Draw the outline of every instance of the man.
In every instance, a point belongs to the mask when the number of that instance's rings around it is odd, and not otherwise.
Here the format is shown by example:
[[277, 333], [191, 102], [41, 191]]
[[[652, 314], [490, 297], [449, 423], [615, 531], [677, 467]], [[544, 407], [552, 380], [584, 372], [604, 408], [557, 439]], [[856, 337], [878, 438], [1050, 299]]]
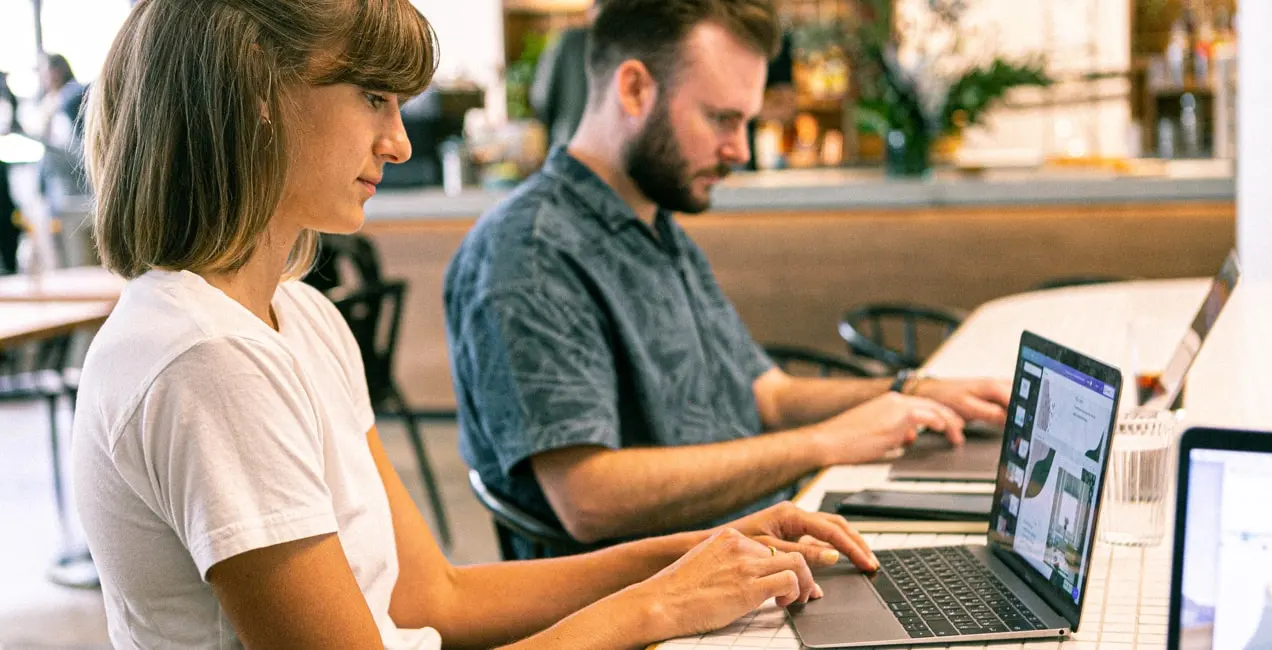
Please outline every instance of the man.
[[[528, 99], [537, 117], [547, 126], [552, 147], [563, 145], [571, 139], [580, 122], [588, 100], [588, 80], [585, 65], [588, 29], [580, 27], [565, 30], [555, 42], [543, 52], [536, 67], [535, 75]], [[594, 20], [604, 0], [597, 0], [586, 10], [589, 23]]]
[[[991, 381], [801, 379], [783, 374], [765, 357], [718, 286], [703, 254], [671, 217], [672, 211], [695, 215], [709, 208], [711, 187], [748, 157], [745, 123], [761, 109], [767, 60], [779, 43], [771, 4], [763, 0], [608, 0], [594, 22], [588, 66], [591, 98], [579, 129], [567, 148], [554, 151], [542, 170], [477, 222], [448, 269], [445, 292], [448, 336], [459, 403], [462, 455], [490, 487], [584, 542], [608, 541], [706, 525], [789, 498], [793, 481], [826, 465], [873, 461], [914, 437], [921, 426], [939, 431], [959, 442], [964, 419], [1003, 421], [1008, 386]], [[530, 546], [513, 540], [523, 554]]]

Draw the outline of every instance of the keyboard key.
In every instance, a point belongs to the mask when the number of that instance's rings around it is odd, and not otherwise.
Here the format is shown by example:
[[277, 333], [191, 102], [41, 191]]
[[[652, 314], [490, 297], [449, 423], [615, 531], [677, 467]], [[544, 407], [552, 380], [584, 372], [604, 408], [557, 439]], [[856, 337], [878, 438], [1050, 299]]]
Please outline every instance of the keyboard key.
[[935, 634], [926, 627], [919, 629], [905, 629], [910, 638], [932, 638]]
[[958, 632], [954, 625], [944, 621], [928, 621], [928, 626], [936, 637], [941, 637], [956, 636]]
[[900, 602], [906, 602], [905, 598], [888, 576], [880, 574], [877, 574], [873, 579], [874, 586], [884, 601], [889, 603]]

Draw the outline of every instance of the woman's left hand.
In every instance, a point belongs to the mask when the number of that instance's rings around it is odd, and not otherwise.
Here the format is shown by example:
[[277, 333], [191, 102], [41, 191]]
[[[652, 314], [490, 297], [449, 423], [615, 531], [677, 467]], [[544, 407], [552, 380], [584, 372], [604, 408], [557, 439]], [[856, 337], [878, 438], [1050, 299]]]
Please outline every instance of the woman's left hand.
[[780, 552], [797, 552], [802, 554], [810, 567], [826, 567], [836, 563], [842, 554], [861, 570], [873, 572], [880, 566], [865, 540], [843, 517], [828, 513], [804, 511], [788, 501], [775, 505], [764, 510], [731, 522], [728, 526]]

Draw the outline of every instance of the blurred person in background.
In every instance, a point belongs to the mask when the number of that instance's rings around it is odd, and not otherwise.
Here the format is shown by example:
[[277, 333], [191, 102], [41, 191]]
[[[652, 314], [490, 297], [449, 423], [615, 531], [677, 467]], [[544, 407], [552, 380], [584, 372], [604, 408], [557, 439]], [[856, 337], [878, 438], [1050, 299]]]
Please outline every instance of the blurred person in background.
[[94, 340], [81, 377], [72, 444], [75, 499], [101, 583], [111, 642], [116, 648], [394, 649], [487, 648], [640, 648], [659, 640], [718, 629], [774, 597], [781, 606], [822, 596], [809, 567], [834, 565], [842, 555], [864, 570], [879, 566], [844, 518], [780, 505], [714, 529], [644, 540], [566, 559], [454, 567], [441, 552], [380, 441], [357, 342], [337, 308], [318, 291], [296, 280], [311, 264], [318, 233], [350, 233], [360, 228], [385, 166], [412, 156], [398, 107], [427, 86], [436, 66], [436, 45], [430, 25], [407, 0], [198, 0], [146, 0], [136, 5], [112, 46], [91, 99], [87, 145], [96, 200], [95, 228], [107, 268], [128, 279], [115, 309]]
[[44, 144], [45, 150], [38, 167], [40, 193], [50, 213], [60, 219], [62, 248], [66, 258], [60, 262], [70, 266], [92, 265], [99, 262], [91, 236], [90, 214], [81, 201], [90, 192], [84, 168], [83, 153], [83, 125], [79, 115], [89, 88], [79, 82], [66, 58], [58, 54], [48, 54], [41, 63], [40, 72], [43, 92], [32, 124], [28, 126], [27, 133]]

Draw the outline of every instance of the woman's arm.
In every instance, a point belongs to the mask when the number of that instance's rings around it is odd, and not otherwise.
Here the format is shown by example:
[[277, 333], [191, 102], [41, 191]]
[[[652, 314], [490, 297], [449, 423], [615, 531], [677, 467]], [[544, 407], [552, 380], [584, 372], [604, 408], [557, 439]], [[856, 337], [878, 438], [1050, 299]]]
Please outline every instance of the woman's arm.
[[383, 648], [383, 643], [372, 615], [350, 568], [337, 535], [326, 534], [245, 552], [220, 562], [209, 569], [207, 579], [244, 647], [251, 649], [274, 648], [357, 649]]
[[[390, 615], [401, 628], [433, 627], [442, 635], [447, 647], [490, 647], [522, 639], [545, 629], [581, 609], [666, 568], [708, 536], [706, 532], [678, 534], [630, 543], [583, 555], [547, 560], [453, 567], [443, 555], [388, 458], [374, 427], [368, 434], [368, 442], [387, 492], [392, 513], [399, 565], [399, 576], [390, 605]], [[616, 618], [601, 619], [614, 628]]]

